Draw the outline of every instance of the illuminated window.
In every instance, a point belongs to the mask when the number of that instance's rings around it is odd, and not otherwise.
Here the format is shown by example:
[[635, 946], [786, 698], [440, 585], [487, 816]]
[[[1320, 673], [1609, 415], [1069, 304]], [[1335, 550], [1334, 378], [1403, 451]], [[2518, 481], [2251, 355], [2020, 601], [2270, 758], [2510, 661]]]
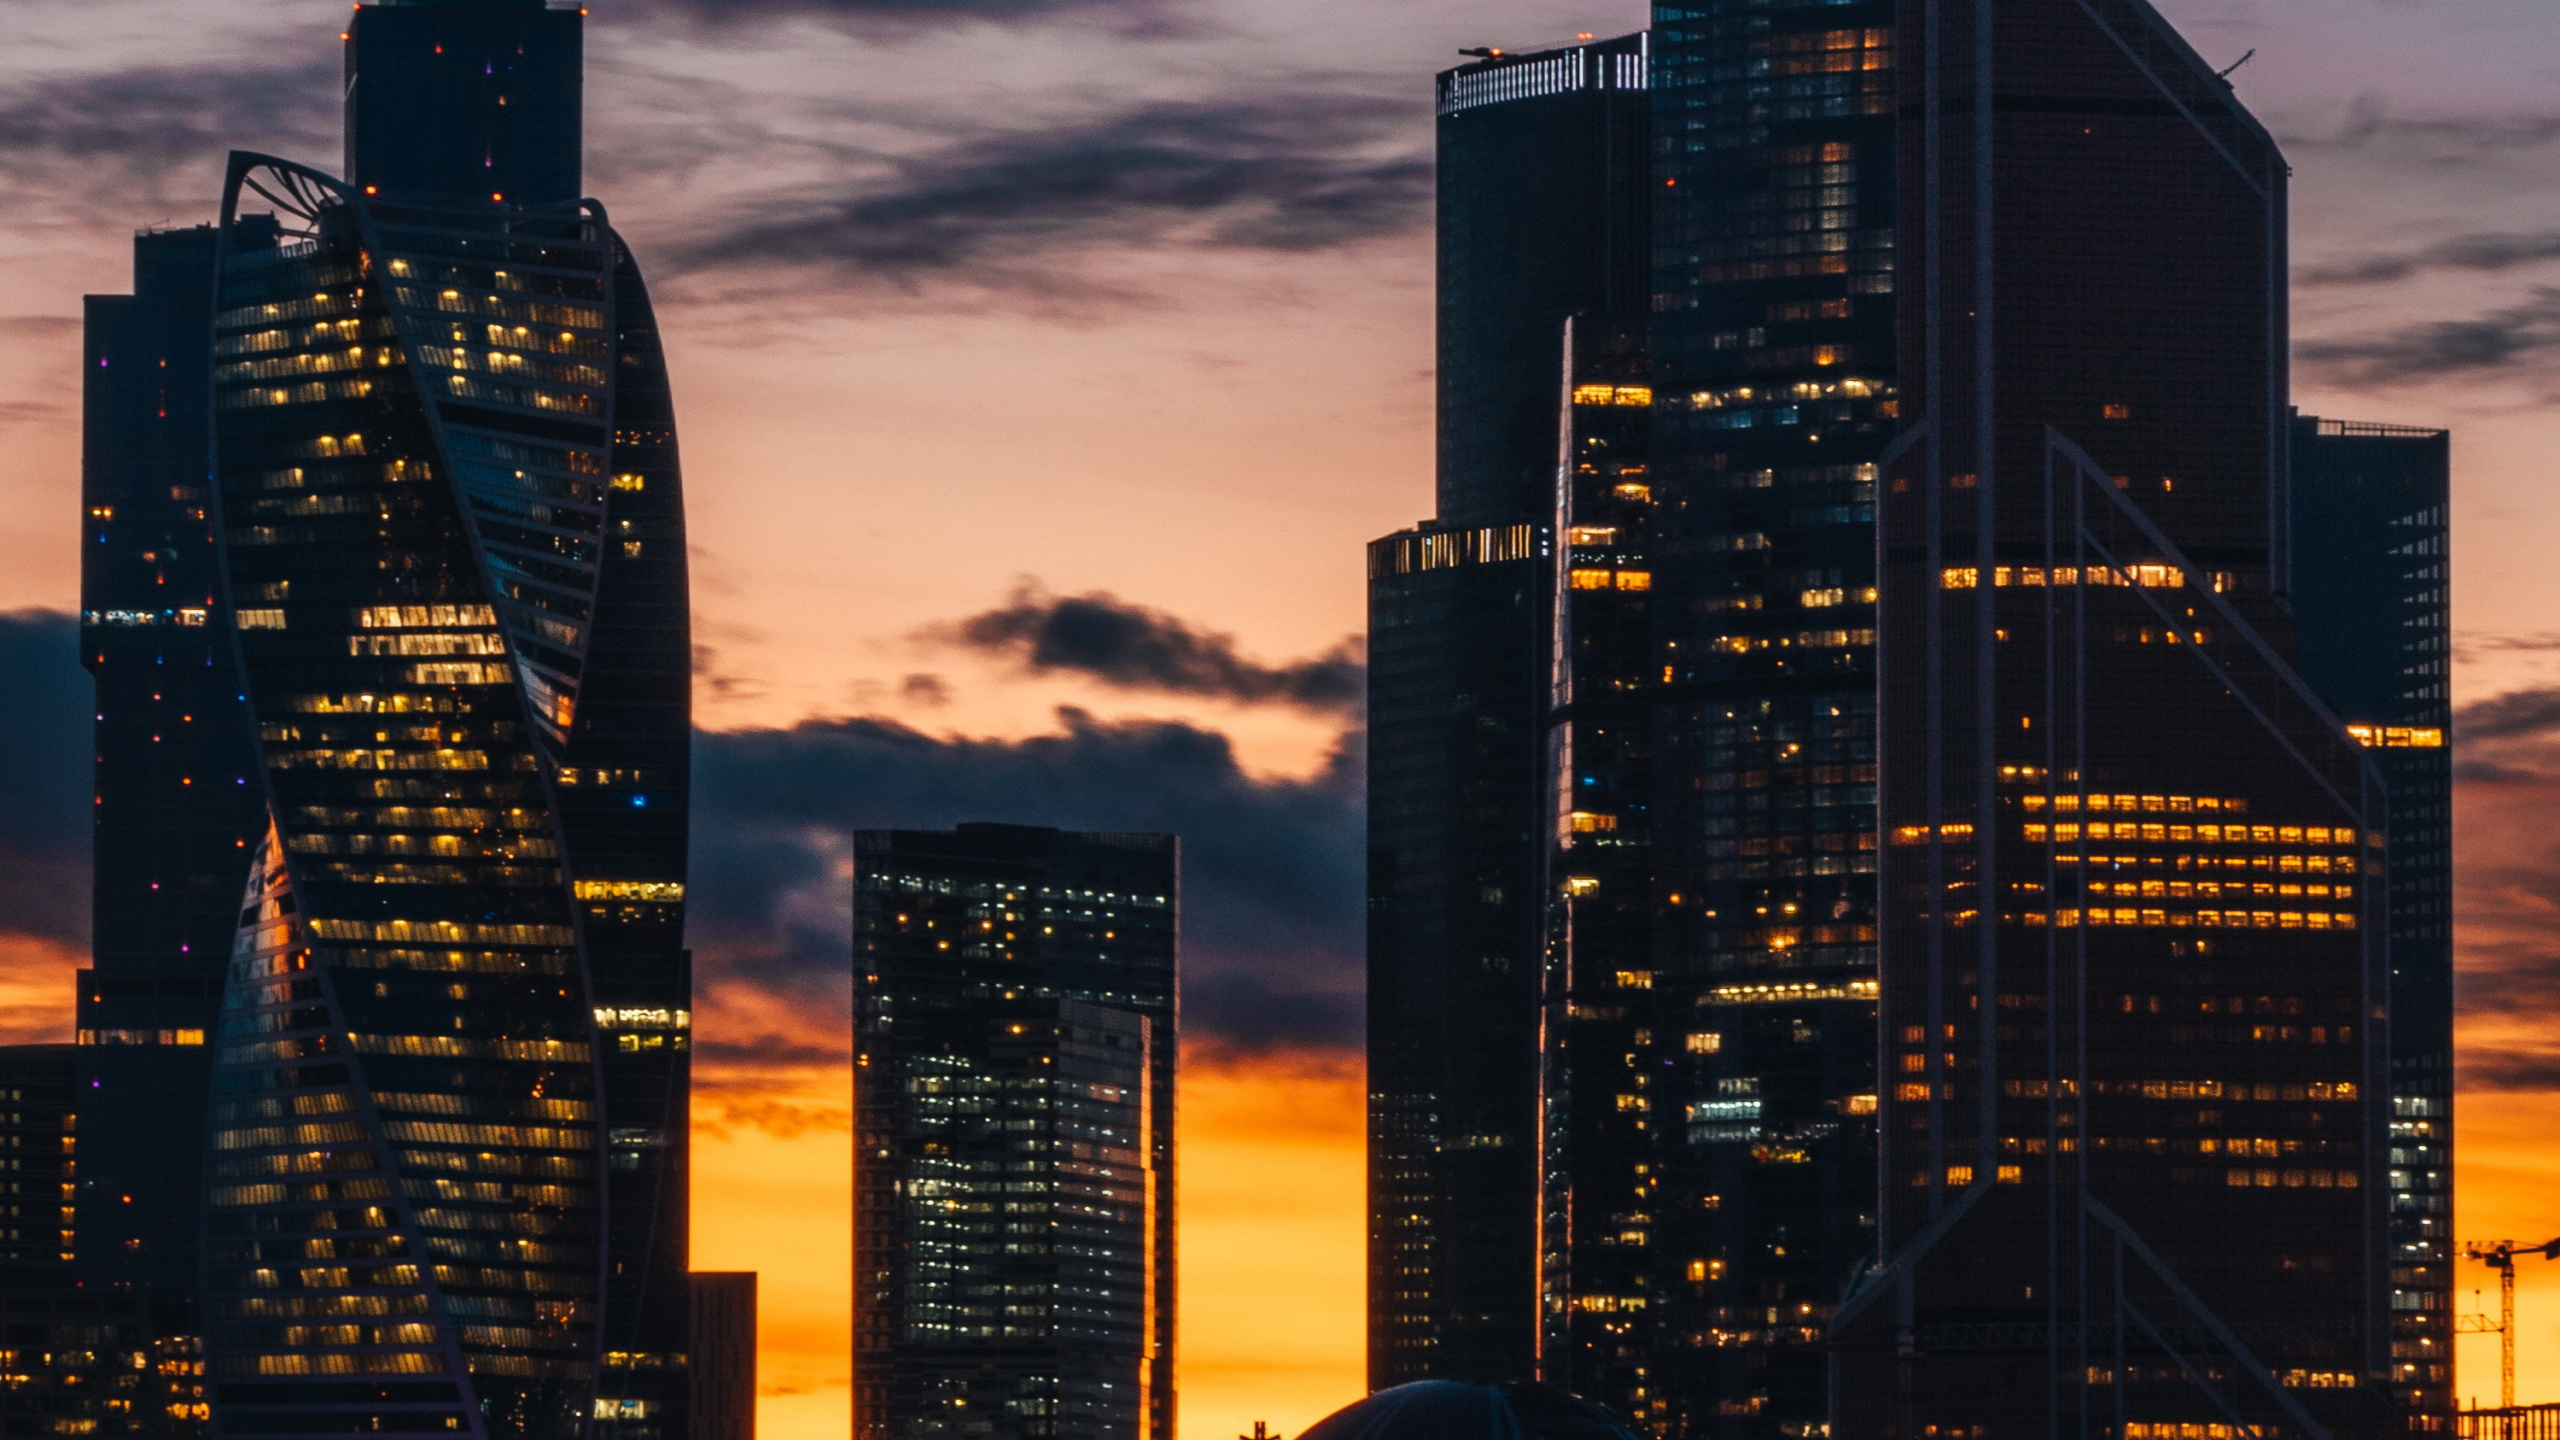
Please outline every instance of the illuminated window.
[[1615, 576], [1615, 588], [1622, 591], [1640, 591], [1649, 590], [1651, 581], [1651, 573], [1643, 571], [1618, 571]]
[[1574, 569], [1569, 572], [1569, 586], [1578, 590], [1604, 590], [1612, 587], [1613, 572], [1605, 569]]
[[2363, 746], [2377, 748], [2442, 748], [2446, 742], [2443, 729], [2434, 727], [2378, 726], [2362, 724], [2349, 724], [2346, 728], [2350, 736]]

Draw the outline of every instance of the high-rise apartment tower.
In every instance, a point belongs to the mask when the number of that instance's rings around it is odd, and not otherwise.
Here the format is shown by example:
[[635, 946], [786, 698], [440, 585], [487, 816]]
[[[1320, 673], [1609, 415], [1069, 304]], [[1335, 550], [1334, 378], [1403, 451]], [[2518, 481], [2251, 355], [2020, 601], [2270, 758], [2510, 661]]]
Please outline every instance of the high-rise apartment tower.
[[855, 850], [855, 1434], [862, 1440], [926, 1440], [967, 1433], [1012, 1440], [1169, 1440], [1174, 1422], [1173, 1092], [1176, 1069], [1178, 856], [1174, 836], [1073, 833], [1011, 825], [965, 824], [952, 831], [859, 832]]

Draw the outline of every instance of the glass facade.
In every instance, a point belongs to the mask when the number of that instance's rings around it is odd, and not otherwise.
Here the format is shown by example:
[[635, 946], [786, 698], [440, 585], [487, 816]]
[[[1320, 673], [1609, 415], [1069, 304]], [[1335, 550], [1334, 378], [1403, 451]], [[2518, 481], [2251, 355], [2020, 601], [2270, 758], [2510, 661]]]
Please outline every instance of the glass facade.
[[1884, 1], [1786, 6], [1715, 0], [1655, 9], [1656, 207], [1652, 330], [1656, 472], [1669, 513], [1655, 640], [1660, 676], [1661, 860], [1654, 893], [1661, 1015], [1650, 1056], [1668, 1086], [1649, 1279], [1647, 1370], [1608, 1398], [1676, 1435], [1769, 1436], [1811, 1433], [1826, 1417], [1824, 1328], [1843, 1279], [1874, 1246], [1876, 909], [1875, 462], [1900, 423], [1896, 387], [1897, 17]]
[[1463, 529], [1428, 524], [1369, 545], [1367, 988], [1369, 1381], [1373, 1389], [1429, 1378], [1496, 1380], [1535, 1373], [1539, 1182], [1537, 1041], [1544, 797], [1540, 728], [1549, 545], [1544, 523]]
[[[216, 505], [239, 679], [254, 724], [267, 836], [231, 963], [216, 1039], [203, 1284], [213, 1405], [237, 1434], [339, 1427], [666, 1440], [688, 1435], [690, 974], [683, 946], [691, 665], [681, 481], [663, 352], [643, 277], [596, 204], [577, 200], [580, 11], [539, 3], [360, 5], [348, 33], [348, 180], [261, 156], [235, 156], [226, 193], [211, 343]], [[276, 1260], [357, 1259], [366, 1264], [274, 1268]]]
[[86, 297], [83, 378], [82, 657], [96, 684], [92, 966], [78, 977], [76, 1025], [86, 1085], [78, 1201], [82, 1271], [95, 1282], [147, 1284], [178, 1330], [194, 1332], [185, 1309], [197, 1283], [201, 1136], [212, 1031], [250, 847], [264, 830], [264, 806], [220, 600], [206, 461], [216, 230], [206, 226], [136, 236], [133, 294]]
[[2295, 634], [2275, 595], [2285, 438], [2285, 164], [2275, 145], [2156, 13], [2135, 3], [1910, 4], [1902, 6], [1901, 399], [1910, 425], [1883, 467], [1878, 673], [1883, 807], [1879, 1253], [1836, 1316], [1835, 1434], [1885, 1434], [2391, 1433], [2399, 1422], [2383, 1395], [2382, 1140], [2387, 1083], [2383, 786], [2361, 749], [2287, 666]]
[[578, 200], [581, 194], [584, 8], [538, 0], [370, 0], [356, 7], [346, 50], [344, 174], [370, 194], [396, 194], [437, 206], [489, 202], [541, 205]]
[[[595, 602], [609, 487], [611, 233], [574, 207], [547, 212], [372, 209], [355, 190], [297, 166], [241, 156], [224, 199], [228, 225], [248, 194], [279, 204], [284, 231], [230, 236], [215, 319], [216, 483], [241, 670], [258, 736], [272, 826], [244, 909], [216, 1046], [204, 1293], [214, 1405], [232, 1431], [297, 1428], [354, 1410], [374, 1422], [525, 1436], [585, 1434], [595, 1405], [604, 1204], [594, 1001], [557, 801]], [[277, 1269], [301, 1258], [370, 1262]]]
[[[1487, 335], [1530, 332], [1475, 275], [1516, 238], [1452, 158], [1451, 109], [1553, 100], [1590, 69], [1561, 52], [1499, 58], [1443, 76], [1441, 519], [1371, 546], [1372, 1382], [1517, 1374], [1519, 1219], [1499, 1140], [1518, 1116], [1519, 999], [1492, 980], [1513, 943], [1522, 658], [1537, 677], [1540, 998], [1537, 1374], [1666, 1436], [2375, 1433], [2442, 1423], [2449, 1092], [2442, 435], [2287, 416], [2284, 160], [2219, 79], [2139, 0], [1703, 0], [1656, 7], [1647, 41], [1651, 166], [1612, 165], [1605, 183], [1648, 196], [1649, 313], [1589, 309], [1570, 322], [1564, 382], [1528, 422], [1483, 401]], [[1495, 508], [1531, 429], [1562, 434], [1552, 507], [1534, 519]], [[1556, 111], [1544, 155], [1556, 167], [1575, 121]], [[1543, 634], [1509, 618], [1533, 592]]]
[[1176, 1053], [1177, 850], [1173, 836], [1092, 834], [971, 823], [950, 832], [860, 831], [855, 842], [855, 1434], [869, 1440], [985, 1435], [1090, 1440], [1160, 1440], [1173, 1434], [1174, 1269], [1172, 1111]]
[[1541, 1380], [1582, 1396], [1643, 1400], [1649, 1371], [1644, 1355], [1653, 1235], [1661, 1193], [1659, 1141], [1672, 1102], [1651, 1050], [1662, 1023], [1651, 920], [1655, 874], [1652, 638], [1656, 507], [1649, 457], [1650, 376], [1641, 325], [1579, 319], [1568, 322], [1561, 351], [1568, 383], [1554, 518], [1557, 554], [1548, 570], [1551, 646], [1545, 704], [1545, 949], [1540, 1014], [1542, 1190], [1540, 1242]]
[[2296, 667], [2366, 748], [2389, 793], [2389, 846], [2383, 880], [2388, 899], [2391, 984], [2389, 1167], [2390, 1390], [2420, 1432], [2450, 1433], [2454, 1294], [2451, 1176], [2453, 1007], [2449, 555], [2450, 442], [2443, 430], [2296, 416], [2291, 435], [2289, 598], [2298, 629]]
[[1431, 1378], [1522, 1381], [1537, 1371], [1540, 1226], [1539, 1013], [1544, 934], [1547, 656], [1565, 322], [1579, 314], [1615, 324], [1641, 316], [1649, 217], [1645, 37], [1640, 34], [1572, 48], [1484, 58], [1438, 76], [1438, 517], [1370, 545], [1368, 957], [1370, 1130], [1369, 1382], [1377, 1388]]
[[1649, 123], [1645, 34], [1577, 47], [1487, 58], [1443, 73], [1437, 79], [1438, 249], [1438, 521], [1456, 528], [1543, 520], [1552, 506], [1560, 325], [1571, 314], [1638, 317], [1644, 305]]

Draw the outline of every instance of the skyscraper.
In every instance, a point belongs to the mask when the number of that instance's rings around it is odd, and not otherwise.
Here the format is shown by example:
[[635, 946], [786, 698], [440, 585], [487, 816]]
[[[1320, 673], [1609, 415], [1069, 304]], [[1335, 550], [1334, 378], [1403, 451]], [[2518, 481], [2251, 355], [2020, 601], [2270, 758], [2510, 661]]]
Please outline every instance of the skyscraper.
[[855, 859], [855, 1434], [865, 1440], [923, 1440], [967, 1434], [1076, 1440], [1165, 1440], [1173, 1434], [1174, 1247], [1172, 1115], [1176, 1054], [1177, 851], [1174, 836], [1072, 833], [1013, 825], [965, 824], [952, 831], [858, 832]]
[[[1478, 1336], [1536, 1323], [1535, 1372], [1667, 1436], [2177, 1434], [2302, 1421], [2353, 1434], [2399, 1404], [2441, 1429], [2447, 1162], [2442, 435], [2286, 418], [2283, 160], [2222, 83], [2141, 0], [1963, 5], [1703, 3], [1658, 9], [1649, 39], [1652, 167], [1610, 171], [1616, 201], [1649, 196], [1652, 290], [1646, 313], [1577, 317], [1545, 420], [1562, 438], [1544, 531], [1487, 529], [1509, 481], [1451, 482], [1523, 425], [1477, 403], [1459, 338], [1522, 322], [1448, 313], [1506, 304], [1448, 258], [1510, 237], [1443, 167], [1442, 521], [1372, 544], [1372, 1384], [1517, 1362], [1450, 1344], [1452, 1300], [1481, 1275]], [[1538, 1297], [1518, 1298], [1515, 1193], [1483, 1151], [1515, 1103], [1520, 999], [1470, 974], [1516, 932], [1448, 879], [1513, 876], [1520, 653], [1534, 655], [1546, 751], [1527, 825], [1540, 837]], [[1482, 93], [1520, 101], [1543, 54], [1490, 61]], [[1543, 634], [1506, 618], [1528, 587], [1545, 593]]]
[[1879, 670], [1884, 815], [1880, 1251], [1838, 1313], [1835, 1434], [2165, 1434], [2215, 1426], [2381, 1435], [2399, 1424], [2385, 1396], [2382, 1145], [2387, 1081], [2383, 785], [2356, 742], [2289, 666], [2294, 631], [2278, 599], [2284, 530], [2286, 163], [2228, 86], [2144, 4], [1914, 3], [1902, 6], [1901, 312], [1903, 435], [1884, 465]]
[[754, 1440], [756, 1430], [757, 1364], [757, 1272], [694, 1272], [692, 1278], [692, 1317], [690, 1349], [692, 1440]]
[[2380, 885], [2388, 905], [2391, 982], [2389, 1166], [2390, 1389], [2420, 1431], [2449, 1432], [2454, 1264], [2450, 1184], [2452, 1170], [2451, 707], [2448, 688], [2450, 445], [2444, 430], [2296, 416], [2290, 439], [2288, 596], [2298, 626], [2296, 668], [2367, 749], [2388, 790], [2389, 846]]
[[1635, 317], [1643, 307], [1647, 220], [1644, 38], [1640, 35], [1566, 49], [1489, 57], [1438, 77], [1440, 216], [1438, 517], [1370, 545], [1369, 796], [1370, 1384], [1379, 1387], [1426, 1378], [1521, 1379], [1535, 1371], [1539, 1182], [1537, 1021], [1543, 940], [1546, 644], [1554, 601], [1549, 589], [1566, 319]]
[[213, 1028], [251, 847], [264, 830], [264, 797], [252, 784], [254, 756], [220, 600], [206, 458], [216, 231], [208, 226], [136, 236], [133, 294], [86, 297], [83, 371], [83, 657], [96, 685], [92, 966], [78, 978], [77, 1032], [92, 1093], [83, 1101], [81, 1171], [82, 1272], [94, 1281], [149, 1284], [159, 1302], [189, 1302], [196, 1287], [203, 1115]]
[[1757, 1436], [1809, 1433], [1826, 1415], [1824, 1324], [1845, 1276], [1874, 1245], [1875, 782], [1874, 463], [1900, 424], [1896, 395], [1896, 23], [1890, 2], [1768, 7], [1718, 1], [1656, 10], [1652, 460], [1661, 533], [1655, 544], [1653, 868], [1644, 901], [1653, 933], [1655, 1022], [1636, 1055], [1654, 1077], [1658, 1148], [1649, 1165], [1640, 1284], [1613, 1382], [1592, 1393], [1675, 1434]]
[[[214, 315], [215, 515], [268, 822], [244, 905], [216, 1046], [204, 1293], [213, 1406], [227, 1434], [408, 1427], [494, 1436], [685, 1434], [685, 1095], [691, 1003], [681, 938], [689, 668], [680, 488], [662, 353], [637, 265], [596, 204], [576, 197], [579, 11], [522, 3], [360, 5], [348, 35], [351, 172], [343, 181], [281, 159], [235, 154], [226, 183]], [[278, 1271], [288, 1254], [359, 1263]]]

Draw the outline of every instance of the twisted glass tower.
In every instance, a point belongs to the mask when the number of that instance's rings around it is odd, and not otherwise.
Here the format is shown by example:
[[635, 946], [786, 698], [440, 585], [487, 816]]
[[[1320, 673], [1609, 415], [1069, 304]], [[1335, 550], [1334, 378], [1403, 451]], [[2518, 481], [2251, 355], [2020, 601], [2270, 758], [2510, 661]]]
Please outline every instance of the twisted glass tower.
[[214, 324], [214, 489], [223, 578], [268, 814], [227, 979], [213, 1065], [204, 1288], [211, 1398], [226, 1435], [348, 1429], [511, 1437], [685, 1434], [687, 961], [681, 946], [689, 668], [679, 481], [662, 355], [640, 273], [598, 204], [577, 198], [579, 11], [485, 1], [360, 6], [348, 38], [349, 176], [246, 153], [233, 156], [223, 197]]

